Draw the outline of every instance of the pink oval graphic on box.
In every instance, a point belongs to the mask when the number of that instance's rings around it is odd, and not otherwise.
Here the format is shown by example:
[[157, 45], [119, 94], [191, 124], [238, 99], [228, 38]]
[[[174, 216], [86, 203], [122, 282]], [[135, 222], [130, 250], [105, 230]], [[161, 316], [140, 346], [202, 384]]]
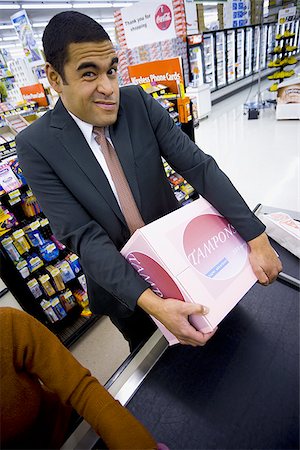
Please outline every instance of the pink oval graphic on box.
[[126, 255], [126, 258], [128, 261], [139, 274], [142, 278], [150, 284], [150, 288], [158, 295], [163, 298], [172, 298], [184, 301], [184, 299], [181, 292], [173, 280], [167, 272], [154, 260], [150, 257], [140, 252], [133, 251]]
[[163, 31], [168, 29], [172, 21], [172, 13], [170, 9], [167, 5], [163, 4], [161, 4], [157, 9], [155, 15], [155, 22], [158, 28]]
[[191, 265], [202, 274], [209, 278], [217, 280], [226, 280], [235, 276], [242, 270], [247, 260], [248, 254], [248, 249], [247, 244], [239, 235], [235, 229], [225, 218], [212, 214], [205, 214], [195, 218], [186, 226], [183, 237], [183, 244], [185, 253]]

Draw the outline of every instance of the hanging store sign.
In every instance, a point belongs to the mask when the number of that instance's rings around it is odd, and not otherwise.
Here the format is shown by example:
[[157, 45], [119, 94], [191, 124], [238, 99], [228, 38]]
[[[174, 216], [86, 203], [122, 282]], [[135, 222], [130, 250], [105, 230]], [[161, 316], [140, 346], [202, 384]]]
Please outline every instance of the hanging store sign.
[[27, 59], [31, 67], [44, 64], [44, 60], [35, 40], [31, 26], [27, 14], [25, 10], [22, 10], [11, 16], [11, 21], [21, 42]]
[[121, 9], [121, 13], [124, 29], [127, 48], [132, 48], [143, 45], [149, 44], [174, 38], [176, 38], [176, 34], [174, 20], [173, 6], [171, 0], [154, 0], [152, 3], [144, 2], [140, 4], [135, 4], [134, 6]]
[[48, 101], [43, 85], [39, 83], [33, 85], [21, 87], [20, 90], [22, 95], [24, 99], [28, 102], [32, 101], [38, 103], [39, 106], [48, 106]]
[[128, 66], [128, 71], [131, 83], [136, 84], [160, 84], [165, 86], [169, 88], [171, 93], [179, 93], [179, 86], [180, 82], [183, 86], [183, 75], [181, 63], [181, 58], [177, 57], [178, 58], [173, 58], [164, 60], [160, 60], [136, 65]]
[[198, 21], [196, 3], [191, 1], [185, 0], [185, 9], [186, 19], [187, 31], [187, 35], [197, 34], [199, 32]]
[[290, 7], [292, 8], [288, 8], [279, 10], [278, 15], [278, 24], [282, 25], [284, 24], [288, 24], [294, 21], [296, 16], [296, 7]]

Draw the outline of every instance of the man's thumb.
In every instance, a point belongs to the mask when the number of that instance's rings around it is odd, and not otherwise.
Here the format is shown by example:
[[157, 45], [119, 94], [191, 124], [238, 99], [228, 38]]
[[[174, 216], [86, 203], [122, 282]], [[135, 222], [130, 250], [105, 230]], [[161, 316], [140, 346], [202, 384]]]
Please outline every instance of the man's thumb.
[[187, 315], [196, 314], [205, 315], [209, 312], [209, 308], [207, 306], [198, 304], [190, 304], [188, 305], [188, 309], [186, 312], [189, 314]]

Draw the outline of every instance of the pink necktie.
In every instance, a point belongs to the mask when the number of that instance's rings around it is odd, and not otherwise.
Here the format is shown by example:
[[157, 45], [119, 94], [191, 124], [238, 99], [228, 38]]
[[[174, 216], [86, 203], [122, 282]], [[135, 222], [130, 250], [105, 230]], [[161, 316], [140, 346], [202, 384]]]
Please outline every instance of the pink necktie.
[[103, 154], [112, 178], [116, 188], [122, 212], [124, 216], [131, 234], [131, 235], [138, 229], [145, 225], [138, 209], [133, 195], [116, 152], [114, 148], [106, 138], [104, 128], [94, 127], [92, 131], [96, 134], [95, 139], [99, 145]]

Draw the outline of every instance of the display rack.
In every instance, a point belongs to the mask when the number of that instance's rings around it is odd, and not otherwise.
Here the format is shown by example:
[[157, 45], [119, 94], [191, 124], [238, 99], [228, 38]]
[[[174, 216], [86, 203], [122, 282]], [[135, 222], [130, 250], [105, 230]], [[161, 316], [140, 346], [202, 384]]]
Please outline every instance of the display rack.
[[[0, 275], [7, 288], [14, 296], [23, 309], [38, 319], [56, 334], [66, 346], [72, 345], [99, 317], [91, 314], [88, 308], [88, 301], [85, 278], [77, 256], [71, 252], [54, 237], [48, 220], [41, 210], [25, 179], [19, 166], [15, 148], [16, 144], [14, 138], [0, 145], [0, 260], [1, 264]], [[10, 115], [6, 116], [6, 125], [0, 128], [0, 135], [14, 137], [14, 132], [10, 127], [11, 122], [7, 118], [16, 117], [20, 120], [19, 114]], [[22, 110], [25, 115], [29, 108], [23, 107]], [[9, 134], [6, 129], [11, 129]]]
[[[250, 25], [237, 28], [204, 32], [203, 35], [203, 56], [202, 66], [198, 69], [203, 71], [204, 83], [208, 83], [212, 92], [220, 90], [241, 80], [254, 76], [260, 70], [268, 69], [268, 64], [274, 57], [273, 51], [277, 27], [277, 23], [265, 23], [261, 26], [257, 25]], [[293, 38], [289, 38], [297, 47], [300, 39], [300, 21], [298, 17], [294, 22], [292, 29], [295, 34]], [[268, 75], [265, 72], [263, 76]]]
[[294, 44], [295, 32], [291, 32], [288, 28], [287, 30], [280, 32], [276, 34], [276, 40], [277, 44], [271, 53], [274, 57], [273, 61], [269, 62], [268, 67], [280, 69], [268, 76], [268, 80], [275, 80], [275, 83], [269, 88], [270, 92], [276, 92], [278, 89], [279, 83], [285, 79], [292, 77], [295, 73], [294, 69], [284, 70], [289, 66], [294, 66], [298, 61], [294, 54], [297, 50], [297, 45], [292, 45]]

